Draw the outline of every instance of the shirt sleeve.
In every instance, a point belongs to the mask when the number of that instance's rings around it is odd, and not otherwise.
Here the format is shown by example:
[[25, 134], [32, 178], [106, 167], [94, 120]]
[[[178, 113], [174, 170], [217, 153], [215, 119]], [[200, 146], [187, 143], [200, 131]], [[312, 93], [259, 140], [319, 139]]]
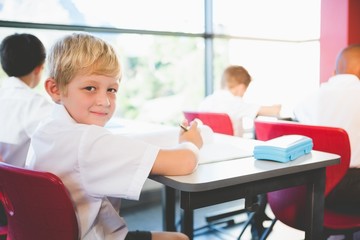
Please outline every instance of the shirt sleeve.
[[113, 134], [102, 127], [90, 126], [81, 139], [78, 156], [80, 173], [83, 179], [84, 187], [89, 194], [95, 196], [106, 196], [137, 200], [139, 198], [143, 185], [148, 177], [159, 151], [158, 147], [138, 140], [119, 135]]
[[260, 109], [260, 106], [256, 104], [248, 103], [244, 101], [241, 99], [237, 99], [236, 101], [234, 100], [233, 106], [232, 108], [228, 114], [232, 116], [237, 119], [240, 119], [244, 117], [249, 117], [247, 118], [255, 119]]

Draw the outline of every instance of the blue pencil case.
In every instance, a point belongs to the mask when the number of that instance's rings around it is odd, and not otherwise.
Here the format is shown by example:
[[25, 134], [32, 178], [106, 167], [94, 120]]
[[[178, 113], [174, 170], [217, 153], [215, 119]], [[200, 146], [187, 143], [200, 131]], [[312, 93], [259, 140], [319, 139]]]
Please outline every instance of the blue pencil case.
[[283, 135], [285, 136], [278, 137], [264, 142], [254, 147], [254, 158], [260, 160], [270, 160], [285, 163], [296, 159], [306, 154], [310, 153], [313, 147], [313, 143], [312, 139], [306, 136], [300, 135]]

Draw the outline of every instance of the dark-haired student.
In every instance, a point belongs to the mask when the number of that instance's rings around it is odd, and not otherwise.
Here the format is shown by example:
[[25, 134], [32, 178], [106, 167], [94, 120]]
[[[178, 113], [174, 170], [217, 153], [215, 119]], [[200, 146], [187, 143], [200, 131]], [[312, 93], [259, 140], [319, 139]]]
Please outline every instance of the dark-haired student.
[[29, 34], [19, 34], [15, 33], [4, 38], [1, 43], [0, 48], [1, 65], [8, 78], [4, 80], [0, 89], [0, 154], [4, 162], [17, 166], [24, 167], [32, 133], [34, 132], [39, 122], [50, 114], [53, 105], [47, 98], [33, 90], [39, 84], [43, 72], [46, 55], [46, 51], [44, 45], [36, 36]]

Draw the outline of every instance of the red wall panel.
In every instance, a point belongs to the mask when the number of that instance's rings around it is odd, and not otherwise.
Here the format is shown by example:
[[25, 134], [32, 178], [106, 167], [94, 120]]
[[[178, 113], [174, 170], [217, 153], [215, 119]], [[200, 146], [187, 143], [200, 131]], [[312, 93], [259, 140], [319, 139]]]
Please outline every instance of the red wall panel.
[[336, 57], [340, 50], [347, 46], [348, 40], [348, 8], [349, 0], [321, 0], [321, 24], [320, 47], [320, 82], [325, 82], [333, 74], [334, 70]]
[[320, 47], [320, 82], [325, 82], [332, 75], [334, 71], [336, 58], [339, 52], [345, 47], [351, 44], [360, 43], [360, 0], [321, 0], [321, 24]]

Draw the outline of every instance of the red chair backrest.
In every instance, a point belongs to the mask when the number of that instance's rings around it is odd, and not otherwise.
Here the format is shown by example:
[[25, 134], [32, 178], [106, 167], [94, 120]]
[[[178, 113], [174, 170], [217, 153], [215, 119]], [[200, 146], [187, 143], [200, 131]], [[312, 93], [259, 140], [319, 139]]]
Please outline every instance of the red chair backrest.
[[10, 239], [23, 240], [27, 239], [50, 240], [79, 239], [78, 223], [75, 211], [68, 193], [61, 180], [53, 174], [46, 172], [41, 172], [17, 167], [0, 162], [0, 190], [3, 195], [3, 202], [8, 220], [8, 235]]
[[214, 132], [224, 134], [230, 135], [234, 135], [234, 132], [232, 123], [230, 118], [228, 114], [222, 113], [199, 112], [197, 112], [183, 111], [184, 115], [186, 119], [190, 122], [197, 118], [197, 119], [201, 120], [204, 124], [210, 127]]
[[[330, 166], [326, 168], [326, 183], [325, 196], [327, 196], [330, 192], [339, 182], [344, 176], [349, 167], [351, 151], [350, 150], [350, 144], [347, 132], [343, 129], [339, 128], [323, 126], [307, 125], [293, 122], [277, 121], [272, 122], [268, 121], [255, 120], [254, 124], [255, 128], [255, 133], [256, 139], [265, 141], [280, 136], [290, 134], [298, 134], [307, 136], [312, 138], [314, 145], [313, 149], [315, 150], [333, 153], [341, 156], [341, 164]], [[268, 202], [277, 218], [284, 223], [295, 228], [303, 230], [305, 199], [306, 190], [304, 186], [300, 186], [274, 192], [268, 193]]]

